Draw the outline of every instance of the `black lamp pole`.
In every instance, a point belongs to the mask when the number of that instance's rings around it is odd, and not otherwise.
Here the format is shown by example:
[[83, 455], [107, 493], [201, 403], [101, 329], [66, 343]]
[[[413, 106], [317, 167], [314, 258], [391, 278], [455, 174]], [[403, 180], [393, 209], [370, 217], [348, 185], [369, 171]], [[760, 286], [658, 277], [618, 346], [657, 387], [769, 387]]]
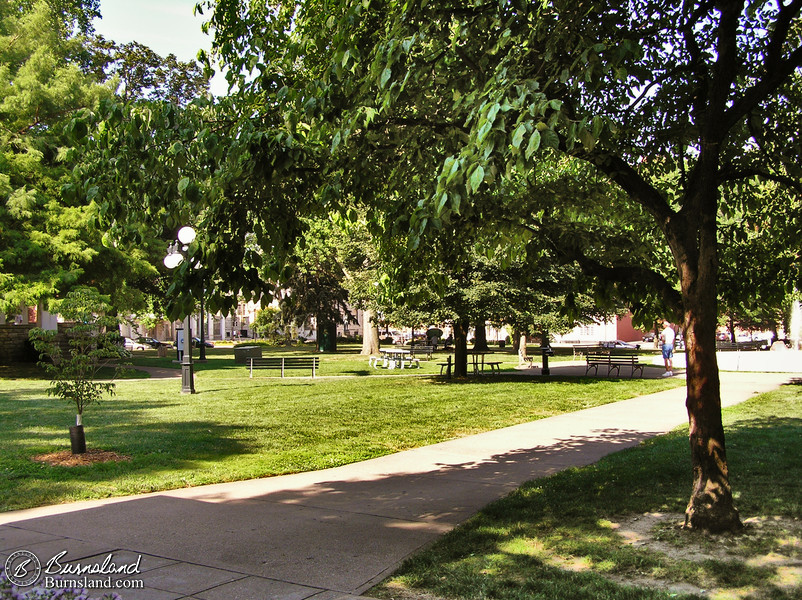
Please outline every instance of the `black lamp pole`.
[[[181, 393], [195, 394], [194, 379], [194, 369], [192, 359], [192, 341], [190, 315], [188, 313], [184, 319], [184, 332], [183, 349], [181, 365], [182, 373], [182, 386]], [[188, 258], [189, 245], [195, 240], [196, 235], [194, 230], [190, 227], [182, 227], [177, 234], [178, 240], [168, 246], [168, 253], [164, 260], [164, 265], [173, 270]]]

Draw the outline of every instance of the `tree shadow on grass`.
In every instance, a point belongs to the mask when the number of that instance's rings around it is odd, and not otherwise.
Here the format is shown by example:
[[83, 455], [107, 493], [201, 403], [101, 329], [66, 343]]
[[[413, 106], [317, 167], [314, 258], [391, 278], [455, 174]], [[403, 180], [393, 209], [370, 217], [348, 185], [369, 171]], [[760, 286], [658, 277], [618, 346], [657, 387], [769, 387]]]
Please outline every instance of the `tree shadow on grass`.
[[70, 440], [67, 428], [35, 433], [36, 445], [31, 445], [31, 432], [12, 433], [5, 444], [6, 449], [21, 448], [17, 451], [6, 451], [1, 463], [7, 481], [0, 485], [0, 506], [16, 508], [28, 505], [23, 497], [34, 498], [38, 504], [65, 502], [79, 498], [110, 496], [150, 491], [147, 481], [153, 479], [157, 488], [186, 486], [192, 482], [174, 477], [167, 481], [160, 481], [161, 474], [180, 471], [191, 472], [203, 477], [203, 464], [251, 452], [254, 448], [247, 440], [244, 427], [224, 425], [204, 420], [163, 423], [140, 423], [128, 425], [85, 426], [88, 449], [112, 451], [127, 456], [130, 460], [106, 462], [68, 467], [34, 462], [33, 457], [39, 454], [69, 450]]
[[372, 374], [370, 369], [353, 369], [349, 370], [342, 370], [342, 374], [346, 375], [361, 376], [359, 377], [365, 376], [369, 376]]
[[[466, 521], [474, 512], [531, 479], [509, 496], [488, 506], [465, 526], [407, 564], [404, 570], [415, 578], [427, 577], [432, 585], [459, 579], [457, 571], [475, 568], [476, 578], [462, 580], [487, 591], [489, 596], [505, 597], [526, 587], [530, 597], [567, 597], [590, 600], [600, 597], [619, 597], [620, 587], [595, 573], [584, 562], [610, 561], [620, 572], [637, 574], [645, 568], [660, 567], [660, 560], [633, 547], [619, 550], [612, 528], [605, 524], [611, 516], [657, 510], [681, 511], [690, 491], [686, 434], [681, 431], [638, 445], [653, 434], [599, 422], [592, 430], [552, 439], [548, 428], [541, 446], [539, 436], [515, 450], [453, 454], [410, 455], [414, 460], [391, 456], [361, 468], [358, 475], [334, 470], [250, 482], [243, 486], [221, 486], [183, 491], [13, 524], [15, 528], [79, 539], [92, 541], [196, 564], [200, 563], [308, 586], [329, 586], [361, 594], [413, 552], [432, 543], [452, 526]], [[799, 435], [799, 418], [763, 418], [739, 423], [730, 436], [736, 446], [754, 445], [754, 436], [780, 426], [784, 435]], [[732, 580], [730, 566], [714, 563], [704, 566], [707, 575], [727, 585], [741, 585], [741, 580]], [[624, 592], [627, 599], [666, 598], [671, 594], [639, 589]], [[545, 544], [559, 545], [550, 555], [566, 563], [556, 566], [538, 554]], [[122, 515], [137, 528], [120, 526]], [[767, 580], [773, 573], [771, 565], [760, 576]], [[745, 452], [745, 460], [765, 461]], [[801, 474], [792, 470], [786, 477], [798, 479]], [[775, 454], [786, 451], [782, 446], [773, 446]]]

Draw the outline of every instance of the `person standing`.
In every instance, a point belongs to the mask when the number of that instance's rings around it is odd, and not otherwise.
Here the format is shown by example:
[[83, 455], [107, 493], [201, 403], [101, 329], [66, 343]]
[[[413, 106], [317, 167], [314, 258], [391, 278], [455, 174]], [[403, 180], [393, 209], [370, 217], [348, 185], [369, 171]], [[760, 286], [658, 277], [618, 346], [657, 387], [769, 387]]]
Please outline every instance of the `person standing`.
[[665, 320], [663, 321], [664, 329], [660, 332], [659, 339], [661, 344], [662, 354], [666, 370], [662, 377], [668, 377], [673, 376], [673, 354], [675, 337], [675, 333], [669, 321]]

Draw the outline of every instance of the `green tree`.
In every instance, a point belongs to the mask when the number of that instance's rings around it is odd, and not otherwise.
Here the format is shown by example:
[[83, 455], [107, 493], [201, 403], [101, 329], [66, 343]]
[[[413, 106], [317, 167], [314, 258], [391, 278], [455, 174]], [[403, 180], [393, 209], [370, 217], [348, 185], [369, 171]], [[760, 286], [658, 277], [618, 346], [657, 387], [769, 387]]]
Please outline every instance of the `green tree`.
[[[63, 21], [59, 3], [3, 1], [0, 6], [0, 185], [0, 289], [3, 293], [0, 302], [0, 310], [7, 313], [26, 305], [33, 305], [75, 282], [86, 265], [90, 263], [96, 252], [89, 242], [90, 234], [85, 230], [90, 216], [84, 207], [58, 201], [60, 188], [69, 178], [67, 139], [61, 131], [71, 113], [97, 102], [108, 90], [92, 84], [72, 59], [81, 51], [80, 41], [70, 36], [73, 20]], [[73, 6], [63, 2], [65, 11], [70, 17]]]
[[346, 276], [337, 253], [336, 235], [330, 222], [321, 219], [309, 222], [308, 233], [300, 240], [295, 252], [294, 264], [291, 275], [283, 284], [283, 290], [280, 295], [279, 304], [284, 322], [292, 321], [300, 326], [314, 317], [317, 329], [317, 343], [319, 351], [336, 349], [336, 326], [346, 319], [353, 319], [348, 302], [348, 291], [343, 285]]
[[281, 310], [273, 307], [266, 307], [256, 312], [255, 320], [251, 324], [252, 329], [261, 337], [271, 341], [276, 340], [279, 336], [284, 337], [290, 337], [284, 335], [287, 329], [281, 314]]
[[109, 81], [116, 84], [116, 94], [122, 101], [144, 100], [151, 101], [166, 100], [178, 106], [184, 106], [193, 100], [209, 94], [208, 79], [200, 64], [194, 61], [181, 61], [173, 54], [162, 57], [150, 48], [136, 41], [122, 44], [118, 44], [101, 36], [95, 36], [88, 39], [85, 47], [89, 56], [87, 68], [99, 81]]
[[68, 293], [64, 299], [58, 303], [57, 310], [72, 325], [66, 332], [68, 350], [64, 349], [56, 331], [35, 328], [30, 331], [30, 340], [42, 359], [40, 363], [53, 377], [48, 389], [48, 395], [59, 397], [76, 407], [76, 441], [72, 446], [72, 453], [77, 454], [87, 451], [83, 428], [83, 412], [88, 405], [99, 402], [106, 394], [113, 395], [115, 384], [111, 381], [96, 381], [100, 370], [112, 366], [118, 374], [127, 355], [119, 333], [120, 319], [108, 315], [111, 308], [110, 300], [91, 288], [77, 287]]
[[[343, 186], [368, 204], [371, 221], [395, 227], [408, 226], [414, 239], [452, 219], [495, 214], [484, 191], [525, 175], [544, 155], [565, 154], [586, 162], [607, 178], [600, 208], [575, 220], [585, 228], [607, 213], [620, 212], [618, 234], [636, 242], [658, 230], [671, 262], [671, 270], [641, 260], [643, 255], [620, 255], [612, 261], [613, 248], [601, 249], [616, 230], [596, 221], [603, 234], [597, 244], [584, 237], [553, 236], [551, 215], [531, 215], [519, 226], [534, 229], [584, 268], [645, 305], [660, 307], [679, 318], [688, 343], [687, 396], [694, 484], [687, 510], [687, 525], [713, 531], [740, 527], [728, 478], [714, 332], [717, 320], [718, 218], [744, 197], [747, 211], [758, 210], [760, 198], [729, 193], [755, 177], [772, 180], [798, 198], [800, 122], [795, 112], [801, 56], [800, 2], [686, 2], [670, 6], [655, 0], [632, 2], [422, 2], [343, 0], [336, 2], [281, 2], [265, 6], [217, 0], [209, 27], [216, 28], [216, 49], [231, 69], [228, 75], [272, 111], [279, 105], [296, 124], [301, 116], [312, 126], [307, 131], [333, 154], [320, 198], [336, 198]], [[653, 227], [640, 232], [626, 216], [649, 217]], [[560, 220], [569, 215], [573, 198], [565, 198]], [[798, 228], [785, 243], [800, 239]]]
[[39, 305], [44, 308], [48, 300], [63, 294], [75, 285], [91, 284], [108, 293], [114, 291], [114, 305], [120, 310], [142, 305], [143, 295], [137, 288], [153, 279], [157, 272], [149, 265], [147, 243], [135, 248], [118, 247], [95, 226], [96, 206], [89, 198], [77, 196], [72, 181], [77, 158], [73, 142], [86, 133], [85, 126], [72, 120], [80, 111], [97, 106], [101, 99], [111, 98], [112, 89], [83, 70], [89, 19], [95, 14], [97, 2], [30, 2], [2, 1], [0, 7], [0, 200], [0, 311], [11, 314], [22, 306]]
[[361, 355], [370, 355], [379, 353], [379, 289], [382, 273], [382, 265], [376, 240], [372, 237], [366, 223], [360, 220], [335, 219], [334, 224], [338, 259], [342, 267], [344, 276], [342, 285], [348, 292], [348, 303], [353, 309], [361, 310], [363, 314]]

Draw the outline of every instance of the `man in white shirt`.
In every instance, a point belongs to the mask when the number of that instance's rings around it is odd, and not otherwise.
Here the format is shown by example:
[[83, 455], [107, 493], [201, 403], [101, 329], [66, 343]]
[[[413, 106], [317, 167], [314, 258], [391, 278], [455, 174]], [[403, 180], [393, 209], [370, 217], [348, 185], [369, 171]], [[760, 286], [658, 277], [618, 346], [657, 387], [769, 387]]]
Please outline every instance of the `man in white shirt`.
[[673, 376], [673, 351], [674, 347], [675, 333], [671, 326], [670, 322], [663, 320], [664, 327], [659, 336], [666, 371], [663, 375], [663, 377], [668, 377]]

